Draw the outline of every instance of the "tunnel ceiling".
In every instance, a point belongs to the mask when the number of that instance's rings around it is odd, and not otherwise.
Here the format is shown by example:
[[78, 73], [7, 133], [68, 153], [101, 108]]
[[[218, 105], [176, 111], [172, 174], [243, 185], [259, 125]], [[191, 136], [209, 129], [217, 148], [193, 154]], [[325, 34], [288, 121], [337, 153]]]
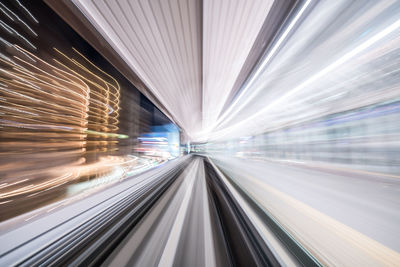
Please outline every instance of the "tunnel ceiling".
[[254, 45], [262, 27], [273, 6], [274, 1], [234, 1], [226, 0], [222, 1], [206, 0], [147, 1], [133, 0], [126, 1], [98, 0], [74, 0], [72, 1], [118, 54], [134, 71], [170, 113], [174, 121], [178, 124], [193, 138], [204, 129], [210, 128], [217, 119], [233, 90], [236, 81]]

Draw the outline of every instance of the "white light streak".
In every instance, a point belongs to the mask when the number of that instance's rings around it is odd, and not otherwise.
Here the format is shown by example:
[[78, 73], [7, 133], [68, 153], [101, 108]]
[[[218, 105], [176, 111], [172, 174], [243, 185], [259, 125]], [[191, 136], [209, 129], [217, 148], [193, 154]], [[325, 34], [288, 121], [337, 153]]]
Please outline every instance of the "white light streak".
[[1, 41], [7, 46], [11, 47], [13, 45], [11, 43], [0, 37], [0, 41]]
[[35, 23], [39, 23], [39, 22], [28, 9], [24, 6], [17, 0], [16, 1], [29, 16], [33, 19]]
[[282, 102], [286, 100], [320, 78], [348, 61], [387, 36], [400, 28], [400, 19], [395, 22], [364, 42], [347, 53], [343, 56], [314, 75], [283, 95], [273, 102], [257, 112], [236, 124], [226, 128], [214, 134], [217, 136], [222, 136], [226, 133], [231, 132], [232, 130], [240, 128], [259, 117], [278, 105], [282, 105]]
[[[6, 6], [2, 3], [0, 1], [0, 5], [13, 15], [16, 17], [16, 14], [12, 11]], [[12, 19], [9, 15], [6, 16], [10, 17], [11, 20], [14, 21], [13, 17]]]
[[[0, 3], [3, 7], [7, 9], [15, 18], [17, 18], [18, 21], [22, 23], [22, 25], [26, 28], [33, 34], [37, 37], [38, 35], [32, 30], [28, 24], [23, 21], [20, 17], [8, 8], [2, 3]], [[0, 7], [0, 8], [3, 12], [4, 13], [13, 21], [15, 20], [10, 16]]]
[[0, 24], [2, 27], [4, 29], [10, 34], [12, 35], [13, 34], [13, 30], [12, 32], [10, 28], [9, 30], [9, 26], [2, 21], [0, 19]]
[[33, 48], [35, 50], [37, 49], [32, 43], [17, 31], [7, 24], [0, 20], [0, 23], [3, 27], [5, 29], [11, 34], [14, 35], [14, 34], [21, 38], [27, 44]]
[[[0, 9], [10, 20], [14, 21], [14, 20], [4, 9], [0, 7]], [[1, 4], [3, 5], [2, 2]]]
[[[294, 18], [290, 23], [278, 40], [273, 46], [269, 53], [264, 59], [262, 63], [257, 69], [257, 71], [251, 76], [250, 81], [246, 84], [245, 88], [241, 91], [239, 95], [224, 113], [220, 116], [215, 124], [214, 124], [213, 128], [223, 121], [229, 114], [230, 118], [231, 118], [238, 113], [241, 109], [247, 105], [249, 101], [255, 97], [260, 89], [254, 90], [252, 94], [246, 99], [241, 99], [245, 94], [253, 84], [254, 82], [259, 76], [271, 59], [276, 53], [280, 47], [283, 42], [287, 37], [301, 17], [305, 11], [312, 1], [313, 0], [308, 0], [301, 8]], [[240, 107], [236, 107], [240, 100]]]

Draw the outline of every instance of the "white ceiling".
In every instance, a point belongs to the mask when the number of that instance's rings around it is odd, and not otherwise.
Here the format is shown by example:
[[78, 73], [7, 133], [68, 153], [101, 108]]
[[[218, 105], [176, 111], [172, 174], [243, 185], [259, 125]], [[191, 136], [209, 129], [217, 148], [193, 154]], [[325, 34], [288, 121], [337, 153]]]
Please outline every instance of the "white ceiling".
[[217, 1], [213, 0], [204, 0], [203, 33], [203, 123], [204, 129], [209, 129], [216, 121], [221, 111], [253, 45], [274, 1], [272, 0], [248, 1], [244, 0], [240, 1], [224, 0]]
[[[278, 129], [334, 113], [399, 98], [400, 93], [394, 80], [398, 77], [385, 70], [385, 64], [396, 62], [395, 53], [399, 47], [400, 20], [398, 15], [399, 1], [392, 0], [372, 1], [317, 1], [313, 0], [295, 1], [295, 7], [289, 11], [287, 19], [281, 22], [273, 40], [259, 43], [258, 39], [280, 11], [276, 6], [282, 2], [263, 0], [72, 0], [122, 58], [138, 75], [170, 113], [174, 119], [194, 141], [210, 141], [257, 134]], [[258, 44], [265, 51], [239, 91], [232, 90], [237, 79]], [[380, 81], [378, 88], [375, 81]], [[234, 95], [234, 100], [227, 101]]]
[[172, 115], [174, 120], [183, 128], [190, 137], [195, 138], [206, 128], [215, 123], [258, 34], [274, 0], [205, 0], [201, 1], [197, 0], [72, 0], [75, 4], [124, 60], [138, 75], [159, 100], [169, 111]]

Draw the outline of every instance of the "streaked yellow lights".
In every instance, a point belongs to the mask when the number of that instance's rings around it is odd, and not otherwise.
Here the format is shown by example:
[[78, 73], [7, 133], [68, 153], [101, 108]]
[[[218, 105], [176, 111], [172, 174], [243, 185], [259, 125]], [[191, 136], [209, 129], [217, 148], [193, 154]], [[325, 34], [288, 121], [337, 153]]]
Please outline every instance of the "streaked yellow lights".
[[[1, 153], [9, 158], [0, 164], [0, 173], [5, 182], [0, 187], [0, 199], [7, 199], [1, 203], [8, 203], [11, 197], [27, 194], [31, 197], [47, 191], [91, 173], [104, 172], [110, 171], [96, 163], [100, 159], [105, 160], [100, 156], [116, 150], [117, 139], [127, 139], [128, 135], [118, 134], [120, 86], [116, 80], [91, 62], [74, 48], [75, 58], [70, 58], [60, 51], [55, 49], [62, 59], [54, 61], [59, 67], [49, 63], [23, 48], [17, 45], [13, 45], [16, 51], [21, 52], [21, 57], [15, 55], [11, 57], [0, 54], [0, 113], [3, 117], [0, 119]], [[19, 177], [20, 181], [15, 182], [15, 177]], [[12, 30], [2, 24], [5, 29]], [[84, 171], [86, 167], [91, 172]], [[84, 58], [83, 62], [77, 61]], [[64, 168], [71, 171], [66, 172]]]
[[112, 137], [122, 139], [130, 138], [129, 137], [128, 135], [119, 134], [107, 133], [94, 131], [90, 130], [86, 130], [85, 133], [90, 134], [106, 137]]
[[[73, 48], [74, 54], [72, 58], [55, 48], [53, 49], [62, 57], [53, 60], [61, 67], [79, 77], [87, 83], [90, 88], [90, 101], [88, 115], [88, 133], [91, 133], [88, 137], [88, 146], [92, 148], [88, 151], [92, 151], [98, 154], [116, 150], [115, 146], [118, 142], [109, 138], [121, 138], [121, 135], [117, 134], [118, 128], [120, 86], [116, 80], [102, 70]], [[83, 62], [77, 61], [83, 58]]]

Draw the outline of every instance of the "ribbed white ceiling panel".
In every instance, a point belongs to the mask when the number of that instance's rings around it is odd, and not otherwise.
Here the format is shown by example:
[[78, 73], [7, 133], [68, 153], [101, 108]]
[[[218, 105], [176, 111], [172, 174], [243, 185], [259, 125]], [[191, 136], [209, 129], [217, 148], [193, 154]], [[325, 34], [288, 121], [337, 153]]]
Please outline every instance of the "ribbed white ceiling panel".
[[203, 125], [205, 129], [211, 127], [218, 117], [248, 55], [269, 12], [274, 1], [272, 0], [238, 0], [234, 1], [230, 0], [204, 0], [203, 31]]
[[73, 0], [83, 13], [125, 61], [136, 73], [190, 136], [196, 136], [196, 133], [213, 124], [217, 118], [227, 98], [261, 28], [266, 17], [274, 0], [113, 0]]
[[196, 0], [173, 0], [169, 1], [149, 0], [74, 0], [74, 2], [97, 29], [120, 55], [132, 68], [155, 95], [171, 113], [176, 121], [189, 133], [199, 130], [201, 118], [201, 42], [202, 38], [201, 27], [201, 2]]

